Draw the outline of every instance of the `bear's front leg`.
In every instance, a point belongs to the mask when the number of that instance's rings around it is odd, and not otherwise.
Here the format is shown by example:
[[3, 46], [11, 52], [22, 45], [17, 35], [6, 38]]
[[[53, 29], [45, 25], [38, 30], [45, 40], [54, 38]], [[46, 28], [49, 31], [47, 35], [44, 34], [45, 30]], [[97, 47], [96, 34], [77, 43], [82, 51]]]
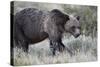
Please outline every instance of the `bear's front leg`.
[[48, 33], [50, 42], [50, 48], [54, 56], [56, 53], [57, 52], [62, 52], [65, 48], [65, 46], [63, 44], [61, 38], [62, 40], [62, 35], [63, 33], [60, 28], [62, 27], [53, 23], [56, 23], [54, 22], [54, 20], [52, 24], [49, 24], [46, 32]]
[[50, 41], [50, 48], [52, 52], [53, 55], [56, 55], [57, 52], [63, 52], [65, 49], [65, 47], [62, 42], [58, 41]]
[[58, 50], [58, 42], [52, 41], [50, 41], [50, 50], [51, 50], [53, 55], [55, 55]]
[[59, 52], [63, 52], [65, 49], [65, 45], [61, 42], [59, 42], [58, 47], [59, 48]]

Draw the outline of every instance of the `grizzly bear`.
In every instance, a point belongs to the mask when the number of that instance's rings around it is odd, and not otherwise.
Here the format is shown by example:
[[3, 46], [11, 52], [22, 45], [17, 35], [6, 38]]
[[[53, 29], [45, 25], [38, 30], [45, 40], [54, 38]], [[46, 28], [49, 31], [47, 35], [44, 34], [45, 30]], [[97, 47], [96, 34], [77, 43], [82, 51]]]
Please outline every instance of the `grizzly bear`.
[[59, 10], [58, 9], [54, 9], [50, 11], [46, 11], [40, 10], [33, 8], [26, 8], [19, 12], [14, 15], [13, 28], [13, 41], [16, 47], [17, 46], [18, 48], [22, 48], [25, 52], [28, 52], [28, 48], [30, 44], [34, 44], [42, 41], [47, 38], [50, 40], [50, 48], [54, 56], [56, 53], [56, 51], [61, 52], [65, 49], [65, 47], [63, 43], [62, 42], [62, 36], [64, 32], [67, 32], [73, 35], [75, 38], [79, 36], [80, 34], [80, 27], [79, 16], [75, 17], [65, 14]]

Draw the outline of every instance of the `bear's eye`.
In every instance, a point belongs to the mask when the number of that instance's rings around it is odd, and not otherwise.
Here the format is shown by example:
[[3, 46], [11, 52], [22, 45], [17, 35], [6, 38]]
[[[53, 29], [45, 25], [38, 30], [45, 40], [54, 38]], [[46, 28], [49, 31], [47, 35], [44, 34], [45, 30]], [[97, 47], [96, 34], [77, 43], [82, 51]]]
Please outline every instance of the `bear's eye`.
[[70, 27], [73, 29], [76, 27], [74, 26]]
[[81, 27], [78, 27], [78, 29], [81, 29]]
[[73, 32], [75, 30], [75, 26], [72, 26], [71, 29]]

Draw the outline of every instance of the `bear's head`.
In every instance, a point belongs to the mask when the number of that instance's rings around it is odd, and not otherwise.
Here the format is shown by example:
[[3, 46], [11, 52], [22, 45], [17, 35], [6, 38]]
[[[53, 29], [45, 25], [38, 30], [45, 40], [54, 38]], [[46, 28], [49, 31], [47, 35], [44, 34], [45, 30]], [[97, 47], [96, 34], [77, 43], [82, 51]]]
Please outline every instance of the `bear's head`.
[[[80, 29], [81, 31], [80, 21], [79, 23], [80, 17], [78, 16], [74, 17], [73, 15], [68, 15], [64, 13], [63, 14], [60, 10], [56, 9], [54, 9], [50, 12], [52, 13], [52, 18], [56, 24], [61, 31], [65, 31], [71, 33], [76, 39], [81, 33]], [[62, 29], [60, 29], [60, 28], [61, 28]]]
[[[81, 28], [79, 20], [81, 18], [79, 16], [75, 17], [73, 16], [69, 16], [69, 20], [65, 23], [64, 27], [66, 32], [72, 33], [71, 34], [76, 38], [81, 34], [81, 30], [80, 32]], [[68, 16], [67, 15], [67, 17], [68, 17]]]

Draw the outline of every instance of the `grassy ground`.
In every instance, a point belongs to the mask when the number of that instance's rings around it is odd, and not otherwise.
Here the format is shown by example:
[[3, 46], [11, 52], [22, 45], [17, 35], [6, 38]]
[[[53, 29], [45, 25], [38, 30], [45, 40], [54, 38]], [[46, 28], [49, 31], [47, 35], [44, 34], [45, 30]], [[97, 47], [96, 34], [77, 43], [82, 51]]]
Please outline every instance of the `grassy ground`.
[[63, 42], [67, 48], [68, 47], [75, 55], [71, 56], [70, 55], [67, 51], [65, 51], [56, 56], [52, 56], [51, 53], [50, 49], [49, 48], [49, 42], [50, 41], [46, 40], [37, 44], [31, 45], [30, 44], [29, 50], [29, 54], [24, 53], [21, 49], [14, 48], [14, 65], [29, 65], [44, 64], [50, 64], [61, 63], [80, 62], [95, 61], [97, 60], [97, 38], [92, 38], [88, 36], [89, 37], [87, 37], [83, 35], [83, 36], [81, 35], [80, 37], [76, 38], [72, 37], [74, 36], [69, 37], [65, 37], [63, 38]]

